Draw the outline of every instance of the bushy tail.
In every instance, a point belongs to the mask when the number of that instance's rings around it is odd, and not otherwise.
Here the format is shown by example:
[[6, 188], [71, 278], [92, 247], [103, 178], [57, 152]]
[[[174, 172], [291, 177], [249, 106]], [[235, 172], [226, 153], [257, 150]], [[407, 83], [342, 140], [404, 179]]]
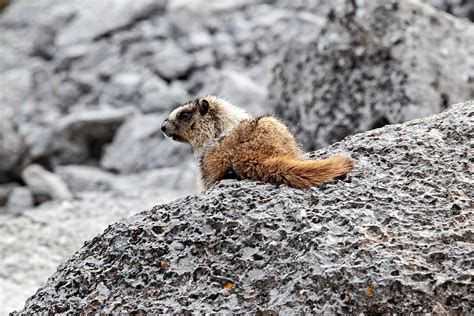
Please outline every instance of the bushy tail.
[[291, 187], [298, 188], [306, 188], [320, 184], [320, 183], [348, 173], [353, 167], [354, 163], [351, 159], [341, 156], [336, 156], [321, 160], [301, 160], [285, 157], [278, 157], [265, 160], [262, 165], [262, 174], [269, 178], [262, 180], [276, 184], [285, 184]]

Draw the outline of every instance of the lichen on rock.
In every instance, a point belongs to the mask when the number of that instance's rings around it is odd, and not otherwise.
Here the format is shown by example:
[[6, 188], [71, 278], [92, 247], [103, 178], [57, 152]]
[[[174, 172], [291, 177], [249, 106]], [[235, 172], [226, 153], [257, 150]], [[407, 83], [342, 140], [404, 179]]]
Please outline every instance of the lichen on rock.
[[337, 154], [349, 155], [357, 161], [356, 169], [345, 177], [308, 190], [300, 190], [247, 181], [225, 180], [215, 185], [207, 192], [161, 205], [110, 226], [100, 235], [88, 242], [70, 260], [59, 266], [58, 270], [38, 292], [27, 301], [22, 313], [45, 312], [53, 313], [84, 312], [152, 312], [219, 311], [248, 312], [262, 311], [328, 313], [394, 313], [427, 312], [434, 313], [473, 312], [473, 278], [469, 269], [472, 262], [472, 230], [474, 187], [472, 180], [472, 157], [469, 144], [473, 136], [474, 108], [472, 101], [453, 106], [441, 114], [348, 137], [343, 141], [308, 155], [313, 158]]

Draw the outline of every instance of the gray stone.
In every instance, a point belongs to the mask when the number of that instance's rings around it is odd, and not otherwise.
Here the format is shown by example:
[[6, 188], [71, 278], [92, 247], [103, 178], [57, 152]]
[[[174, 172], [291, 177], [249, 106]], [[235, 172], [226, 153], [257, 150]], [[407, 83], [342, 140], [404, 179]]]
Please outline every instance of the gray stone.
[[105, 87], [103, 92], [100, 98], [100, 102], [104, 104], [109, 104], [120, 107], [139, 104], [141, 97], [139, 89], [144, 79], [142, 74], [134, 72], [123, 72], [114, 75], [110, 81]]
[[56, 167], [55, 172], [67, 185], [74, 194], [91, 191], [111, 191], [117, 180], [117, 176], [111, 173], [106, 172], [97, 167], [81, 165], [69, 165], [65, 166]]
[[187, 1], [183, 3], [179, 3], [179, 1], [168, 1], [167, 8], [167, 18], [168, 16], [167, 24], [169, 24], [168, 35], [170, 35], [174, 38], [186, 37], [190, 34], [198, 32], [202, 32], [205, 28], [206, 21], [210, 19], [214, 20], [216, 18], [205, 9], [205, 4], [201, 1], [196, 2], [194, 1]]
[[250, 112], [260, 114], [265, 112], [264, 106], [266, 105], [267, 91], [266, 87], [261, 85], [242, 72], [230, 69], [225, 69], [218, 72], [211, 72], [211, 75], [207, 77], [206, 83], [198, 95], [219, 95], [219, 96], [227, 99], [233, 103], [243, 107]]
[[32, 54], [43, 58], [48, 60], [52, 59], [55, 53], [55, 42], [54, 44], [56, 33], [55, 29], [47, 25], [40, 25], [36, 31], [34, 41], [32, 45]]
[[19, 133], [24, 137], [24, 141], [28, 150], [27, 149], [25, 160], [26, 163], [32, 160], [43, 157], [49, 157], [51, 152], [49, 149], [49, 145], [52, 135], [52, 125], [54, 125], [54, 121], [50, 121], [50, 124], [48, 125], [43, 122], [39, 123], [34, 121], [28, 122], [24, 121], [22, 117], [19, 126]]
[[114, 188], [119, 191], [127, 190], [134, 187], [155, 188], [161, 188], [171, 190], [178, 190], [197, 191], [196, 178], [197, 173], [196, 170], [196, 162], [192, 159], [188, 159], [181, 162], [176, 166], [150, 170], [143, 172], [126, 176], [121, 176], [119, 181], [115, 184]]
[[197, 32], [193, 32], [190, 34], [188, 34], [187, 42], [187, 46], [189, 50], [203, 49], [204, 48], [211, 46], [213, 41], [211, 35], [206, 31], [199, 31]]
[[6, 204], [8, 197], [13, 189], [13, 188], [18, 187], [18, 184], [14, 183], [7, 183], [5, 184], [0, 184], [0, 207], [4, 206]]
[[174, 167], [147, 170], [143, 172], [129, 175], [119, 175], [107, 172], [97, 167], [80, 165], [73, 165], [61, 166], [55, 169], [55, 173], [59, 175], [75, 195], [84, 192], [103, 191], [125, 192], [136, 189], [142, 190], [160, 188], [166, 190], [184, 190], [193, 191], [197, 190], [195, 181], [196, 177], [196, 167], [194, 162], [187, 160]]
[[161, 124], [168, 115], [162, 115], [148, 114], [150, 115], [136, 116], [131, 118], [122, 125], [117, 132], [112, 143], [106, 149], [103, 157], [100, 162], [100, 166], [104, 169], [118, 171], [121, 173], [126, 174], [164, 167], [175, 166], [179, 164], [190, 155], [190, 148], [181, 144], [165, 139], [160, 129]]
[[22, 171], [21, 175], [23, 180], [28, 186], [35, 195], [44, 195], [48, 196], [53, 199], [58, 200], [70, 200], [73, 196], [69, 189], [62, 179], [58, 176], [52, 172], [48, 171], [41, 166], [36, 164], [32, 164], [27, 167]]
[[162, 47], [154, 54], [151, 67], [162, 77], [168, 79], [177, 79], [184, 76], [188, 75], [193, 66], [193, 58], [182, 49], [173, 42], [169, 41], [164, 43]]
[[14, 126], [10, 117], [6, 115], [0, 110], [0, 184], [3, 180], [8, 179], [10, 174], [13, 174], [22, 155], [24, 151], [24, 143], [22, 138], [16, 130]]
[[61, 30], [57, 36], [56, 43], [59, 46], [64, 46], [83, 41], [90, 41], [101, 36], [122, 28], [127, 27], [139, 20], [145, 18], [158, 12], [163, 9], [165, 1], [145, 0], [131, 3], [126, 0], [119, 0], [111, 2], [90, 0], [84, 1], [78, 1], [67, 2], [67, 6], [73, 6], [76, 10], [76, 16], [72, 19], [71, 23]]
[[28, 209], [32, 208], [34, 205], [34, 201], [32, 191], [27, 187], [14, 187], [11, 191], [6, 204], [6, 208], [8, 212], [13, 213], [21, 213]]
[[274, 72], [274, 79], [269, 91], [270, 103], [276, 114], [282, 117], [291, 124], [307, 149], [314, 149], [340, 140], [348, 135], [393, 123], [398, 123], [440, 112], [450, 103], [466, 101], [474, 96], [474, 25], [441, 13], [427, 5], [414, 1], [385, 1], [355, 1], [356, 7], [348, 3], [343, 12], [336, 15], [319, 36], [309, 43], [298, 44], [298, 40], [293, 42]]
[[15, 0], [15, 2], [8, 6], [6, 10], [2, 14], [1, 18], [2, 22], [11, 25], [28, 25], [28, 26], [40, 24], [44, 18], [40, 11], [48, 11], [52, 9], [57, 4], [57, 0], [46, 0], [39, 2], [32, 2], [29, 0]]
[[193, 53], [194, 57], [194, 63], [196, 68], [209, 67], [214, 65], [216, 61], [213, 51], [211, 49], [207, 48], [208, 49], [202, 49], [197, 51]]
[[235, 44], [232, 37], [228, 33], [224, 32], [219, 32], [214, 36], [213, 47], [215, 56], [218, 63], [223, 63], [229, 61], [233, 61], [237, 59], [238, 52]]
[[163, 112], [168, 112], [178, 106], [183, 104], [191, 98], [184, 86], [178, 81], [173, 81], [169, 86], [165, 81], [155, 77], [150, 80], [145, 81], [141, 89], [142, 100], [140, 101], [139, 106], [140, 110], [144, 113]]
[[0, 79], [0, 104], [2, 105], [0, 109], [0, 115], [9, 115], [13, 114], [13, 110], [18, 107], [27, 99], [31, 86], [31, 71], [27, 68], [18, 67], [4, 72], [0, 71], [1, 74]]
[[68, 313], [80, 310], [87, 313], [162, 313], [196, 311], [220, 313], [268, 312], [322, 314], [351, 314], [472, 313], [471, 253], [473, 184], [470, 178], [470, 157], [474, 108], [472, 102], [458, 105], [441, 114], [352, 136], [339, 143], [308, 155], [313, 158], [339, 154], [351, 156], [356, 162], [356, 168], [347, 176], [312, 189], [300, 190], [247, 181], [225, 180], [213, 186], [209, 191], [155, 207], [108, 227], [102, 234], [89, 241], [55, 272], [48, 280], [26, 303], [20, 313]]
[[108, 143], [112, 141], [116, 131], [123, 122], [129, 117], [133, 116], [136, 112], [133, 107], [126, 107], [118, 109], [102, 107], [98, 109], [87, 109], [71, 113], [63, 117], [54, 125], [53, 130], [49, 138], [48, 147], [49, 153], [53, 156], [56, 163], [64, 164], [69, 163], [83, 163], [92, 160], [99, 160], [102, 155], [104, 146]]

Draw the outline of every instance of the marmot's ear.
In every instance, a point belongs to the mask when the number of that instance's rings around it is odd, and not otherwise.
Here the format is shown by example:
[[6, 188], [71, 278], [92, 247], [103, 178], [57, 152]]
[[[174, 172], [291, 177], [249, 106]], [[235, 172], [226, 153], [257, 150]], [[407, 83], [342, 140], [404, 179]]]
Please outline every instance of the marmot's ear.
[[209, 108], [210, 106], [208, 101], [204, 98], [203, 98], [198, 101], [198, 108], [199, 112], [201, 115], [205, 115], [209, 110]]

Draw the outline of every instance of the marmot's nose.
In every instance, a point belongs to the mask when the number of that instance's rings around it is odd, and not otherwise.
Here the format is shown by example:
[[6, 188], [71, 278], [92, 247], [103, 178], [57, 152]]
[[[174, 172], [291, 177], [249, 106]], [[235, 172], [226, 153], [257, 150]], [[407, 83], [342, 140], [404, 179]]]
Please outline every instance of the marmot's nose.
[[165, 119], [162, 124], [161, 126], [161, 130], [164, 134], [166, 131], [167, 127], [168, 119]]

